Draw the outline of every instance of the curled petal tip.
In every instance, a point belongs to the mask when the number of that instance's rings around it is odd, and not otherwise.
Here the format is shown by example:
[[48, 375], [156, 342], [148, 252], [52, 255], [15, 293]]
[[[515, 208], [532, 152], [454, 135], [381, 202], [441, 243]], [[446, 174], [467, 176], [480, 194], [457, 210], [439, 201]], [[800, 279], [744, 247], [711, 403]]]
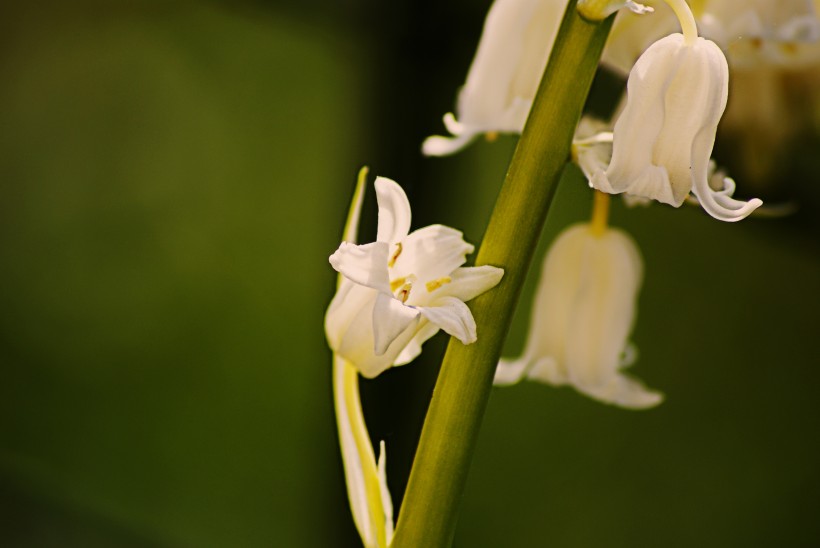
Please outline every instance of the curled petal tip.
[[434, 136], [429, 137], [422, 143], [422, 153], [426, 156], [446, 156], [458, 152], [469, 144], [478, 135], [473, 133], [463, 133], [454, 137]]
[[443, 122], [445, 126], [450, 133], [454, 135], [459, 135], [465, 132], [465, 129], [463, 125], [457, 121], [453, 113], [448, 113], [443, 116]]
[[700, 200], [705, 211], [714, 218], [726, 222], [737, 222], [746, 218], [759, 207], [763, 205], [762, 199], [754, 198], [745, 203], [722, 196], [718, 195], [714, 195], [715, 200]]

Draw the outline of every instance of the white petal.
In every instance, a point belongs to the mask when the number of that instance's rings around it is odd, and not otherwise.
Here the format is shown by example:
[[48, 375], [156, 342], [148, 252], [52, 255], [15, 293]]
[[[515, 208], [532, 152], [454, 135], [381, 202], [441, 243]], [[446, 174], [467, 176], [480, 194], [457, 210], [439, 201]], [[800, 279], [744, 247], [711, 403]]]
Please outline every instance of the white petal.
[[569, 326], [566, 343], [565, 366], [571, 383], [578, 387], [595, 386], [608, 383], [617, 373], [621, 357], [634, 323], [637, 297], [642, 280], [642, 262], [637, 248], [630, 237], [620, 230], [610, 229], [601, 237], [591, 237], [585, 242], [574, 301], [568, 318]]
[[512, 360], [505, 360], [500, 360], [495, 373], [493, 384], [499, 386], [506, 386], [518, 383], [525, 377], [529, 363], [526, 359]]
[[377, 356], [374, 351], [375, 345], [373, 318], [371, 313], [363, 311], [356, 315], [348, 325], [344, 333], [340, 344], [337, 353], [346, 359], [366, 378], [373, 378], [394, 365], [396, 359], [414, 337], [418, 329], [420, 321], [411, 322], [409, 326], [395, 338], [384, 353]]
[[479, 44], [464, 85], [458, 95], [457, 106], [458, 124], [446, 124], [455, 137], [451, 139], [436, 136], [424, 141], [423, 150], [426, 155], [442, 155], [454, 152], [465, 146], [478, 134], [491, 131], [520, 133], [526, 120], [563, 14], [567, 4], [567, 0], [495, 0], [487, 16]]
[[404, 238], [408, 234], [411, 222], [411, 210], [409, 202], [405, 193], [395, 181], [384, 177], [376, 177], [375, 186], [379, 210], [378, 217], [377, 242], [394, 243]]
[[566, 342], [570, 335], [570, 327], [569, 319], [574, 308], [581, 274], [582, 255], [585, 243], [591, 236], [588, 225], [576, 225], [563, 231], [553, 243], [544, 258], [542, 268], [531, 311], [529, 331], [522, 360], [532, 363], [542, 359], [549, 358], [557, 361], [560, 367], [564, 364]]
[[624, 374], [618, 374], [603, 385], [593, 386], [575, 386], [578, 390], [602, 402], [632, 409], [646, 409], [660, 404], [663, 400], [663, 394], [646, 388], [642, 383]]
[[479, 131], [473, 132], [464, 131], [463, 133], [449, 137], [436, 135], [426, 138], [422, 144], [422, 153], [426, 156], [434, 156], [438, 157], [445, 156], [456, 153], [464, 148], [480, 135]]
[[351, 373], [345, 369], [350, 366], [340, 356], [333, 355], [333, 379], [334, 401], [339, 439], [350, 507], [354, 522], [365, 546], [374, 546], [375, 542], [368, 504], [364, 469], [368, 460], [371, 464], [375, 459], [372, 453], [372, 448], [369, 443], [362, 444], [363, 454], [359, 452], [359, 447], [356, 442], [356, 434], [367, 436], [363, 418], [357, 383], [353, 388], [346, 386], [345, 376]]
[[538, 360], [533, 364], [528, 373], [528, 379], [556, 386], [566, 385], [570, 381], [567, 377], [566, 368], [562, 367], [557, 360], [552, 357], [547, 356]]
[[455, 229], [441, 225], [431, 225], [415, 231], [402, 241], [402, 250], [396, 260], [391, 272], [391, 277], [395, 279], [399, 277], [414, 275], [419, 283], [423, 284], [449, 275], [466, 261], [466, 255], [473, 252], [474, 247], [463, 240], [462, 233]]
[[436, 294], [451, 296], [465, 302], [470, 300], [496, 286], [501, 280], [504, 274], [504, 270], [500, 268], [488, 265], [474, 267], [464, 267], [456, 269], [450, 276], [451, 282], [436, 290]]
[[428, 320], [452, 336], [458, 339], [464, 344], [470, 344], [476, 341], [476, 327], [474, 319], [467, 305], [458, 299], [453, 297], [444, 297], [439, 299], [436, 306], [419, 308], [422, 315]]
[[423, 344], [438, 332], [440, 328], [436, 325], [422, 318], [419, 325], [418, 330], [414, 336], [398, 356], [395, 360], [393, 365], [397, 366], [404, 365], [412, 361], [421, 353]]
[[653, 157], [654, 162], [667, 168], [675, 198], [679, 205], [689, 192], [693, 184], [706, 183], [711, 155], [717, 127], [727, 102], [729, 73], [726, 59], [719, 47], [713, 42], [699, 37], [693, 46], [681, 45], [676, 53], [679, 66], [666, 94], [666, 120], [656, 142]]
[[672, 11], [668, 9], [660, 9], [650, 16], [643, 16], [624, 11], [618, 13], [604, 49], [601, 61], [604, 65], [622, 76], [627, 76], [638, 58], [646, 49], [651, 44], [666, 35], [675, 32], [678, 27], [677, 19]]
[[[655, 141], [662, 130], [665, 117], [664, 106], [664, 96], [674, 68], [670, 62], [671, 54], [668, 47], [658, 47], [659, 41], [654, 44], [638, 60], [629, 75], [626, 106], [616, 122], [614, 129], [612, 158], [604, 178], [603, 174], [593, 179], [592, 184], [602, 192], [617, 193], [631, 191], [630, 187], [636, 179], [649, 176], [641, 173], [652, 164], [652, 153]], [[661, 183], [662, 177], [658, 180], [658, 174], [652, 177]], [[689, 143], [684, 150], [689, 151]]]
[[735, 222], [743, 219], [764, 203], [757, 197], [746, 202], [736, 200], [731, 197], [734, 191], [735, 185], [733, 179], [725, 178], [726, 188], [716, 191], [709, 186], [709, 180], [696, 180], [693, 192], [700, 204], [708, 214], [717, 219], [728, 222]]
[[384, 355], [389, 347], [419, 316], [419, 310], [405, 305], [400, 301], [389, 294], [379, 293], [376, 298], [372, 316], [374, 339], [374, 352], [376, 356]]
[[572, 161], [577, 164], [589, 182], [595, 174], [606, 170], [611, 159], [613, 134], [610, 127], [600, 120], [587, 116], [583, 116], [574, 135], [572, 146]]
[[328, 308], [325, 318], [325, 331], [328, 342], [331, 349], [338, 352], [342, 344], [343, 339], [348, 331], [350, 325], [360, 316], [371, 317], [376, 297], [380, 293], [375, 290], [355, 283], [343, 277], [341, 283]]
[[375, 242], [363, 245], [359, 245], [343, 242], [335, 253], [329, 259], [332, 267], [353, 282], [381, 291], [390, 293], [390, 286], [387, 268], [389, 248], [388, 244], [381, 242]]
[[385, 521], [384, 525], [385, 529], [386, 543], [388, 547], [391, 544], [394, 532], [393, 517], [393, 510], [392, 499], [387, 485], [386, 468], [386, 452], [385, 441], [380, 441], [380, 451], [378, 461], [378, 477], [382, 507]]

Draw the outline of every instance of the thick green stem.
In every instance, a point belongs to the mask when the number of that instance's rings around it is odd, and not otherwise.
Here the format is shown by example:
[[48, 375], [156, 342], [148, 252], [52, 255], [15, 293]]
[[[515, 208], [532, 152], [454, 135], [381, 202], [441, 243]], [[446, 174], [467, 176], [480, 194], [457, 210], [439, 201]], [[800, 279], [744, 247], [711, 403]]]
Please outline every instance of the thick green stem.
[[597, 23], [584, 20], [575, 11], [576, 0], [570, 0], [525, 128], [516, 149], [475, 263], [490, 264], [505, 268], [505, 275], [499, 286], [471, 301], [470, 306], [477, 321], [478, 341], [466, 347], [456, 340], [450, 341], [425, 422], [406, 491], [392, 548], [442, 548], [450, 546], [454, 535], [459, 505], [497, 363], [519, 295], [559, 180], [570, 154], [571, 142], [613, 18]]

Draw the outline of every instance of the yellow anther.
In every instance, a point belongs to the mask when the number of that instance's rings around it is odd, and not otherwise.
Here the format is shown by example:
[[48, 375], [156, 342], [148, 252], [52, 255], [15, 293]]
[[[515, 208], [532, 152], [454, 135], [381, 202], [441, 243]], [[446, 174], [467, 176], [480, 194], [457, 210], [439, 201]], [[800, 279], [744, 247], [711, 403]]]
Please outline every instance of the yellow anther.
[[497, 140], [499, 134], [495, 131], [485, 132], [485, 137], [486, 141], [491, 143]]
[[391, 291], [394, 292], [398, 289], [405, 285], [407, 281], [406, 277], [401, 277], [391, 281], [390, 284]]
[[402, 252], [403, 247], [402, 246], [401, 242], [396, 243], [397, 247], [397, 248], [395, 252], [388, 262], [388, 267], [392, 267], [395, 265], [396, 261]]
[[436, 280], [431, 281], [426, 283], [426, 288], [428, 292], [432, 292], [446, 284], [451, 282], [453, 280], [449, 277], [443, 277]]

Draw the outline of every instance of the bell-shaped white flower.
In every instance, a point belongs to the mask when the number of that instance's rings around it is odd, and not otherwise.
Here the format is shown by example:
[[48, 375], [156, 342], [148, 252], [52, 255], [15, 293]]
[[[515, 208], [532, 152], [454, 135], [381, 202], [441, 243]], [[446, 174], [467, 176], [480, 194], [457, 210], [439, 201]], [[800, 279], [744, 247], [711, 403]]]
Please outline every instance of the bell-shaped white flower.
[[571, 226], [560, 234], [545, 257], [532, 311], [530, 329], [523, 356], [516, 360], [502, 360], [496, 373], [495, 385], [508, 385], [525, 378], [557, 386], [570, 385], [580, 392], [600, 401], [624, 407], [638, 409], [656, 406], [664, 398], [660, 393], [647, 389], [642, 383], [622, 372], [635, 352], [626, 342], [634, 323], [637, 297], [642, 281], [642, 259], [632, 238], [620, 230], [605, 228], [599, 234], [588, 223]]
[[458, 94], [456, 117], [449, 113], [444, 116], [445, 127], [454, 137], [433, 136], [424, 141], [422, 148], [424, 155], [439, 156], [451, 154], [461, 149], [481, 133], [490, 132], [520, 133], [523, 129], [568, 1], [564, 0], [495, 0], [487, 16], [481, 38], [465, 84]]
[[477, 338], [475, 321], [465, 302], [495, 286], [503, 276], [503, 270], [492, 266], [462, 267], [474, 247], [463, 240], [461, 231], [441, 225], [431, 225], [409, 233], [411, 212], [408, 200], [400, 186], [390, 179], [379, 177], [375, 182], [379, 210], [376, 242], [359, 246], [345, 241], [330, 258], [331, 265], [344, 277], [326, 315], [325, 328], [328, 341], [334, 352], [355, 366], [364, 377], [373, 378], [391, 366], [408, 363], [420, 353], [422, 344], [441, 329], [467, 345]]
[[627, 103], [614, 128], [612, 160], [607, 170], [597, 172], [590, 182], [595, 188], [608, 193], [625, 193], [648, 198], [679, 207], [692, 191], [709, 215], [724, 221], [740, 221], [763, 203], [758, 198], [745, 202], [735, 200], [723, 189], [716, 191], [709, 186], [707, 172], [718, 123], [726, 105], [728, 90], [728, 66], [724, 56], [717, 44], [702, 38], [689, 39], [676, 33], [657, 41], [638, 59], [628, 78]]

